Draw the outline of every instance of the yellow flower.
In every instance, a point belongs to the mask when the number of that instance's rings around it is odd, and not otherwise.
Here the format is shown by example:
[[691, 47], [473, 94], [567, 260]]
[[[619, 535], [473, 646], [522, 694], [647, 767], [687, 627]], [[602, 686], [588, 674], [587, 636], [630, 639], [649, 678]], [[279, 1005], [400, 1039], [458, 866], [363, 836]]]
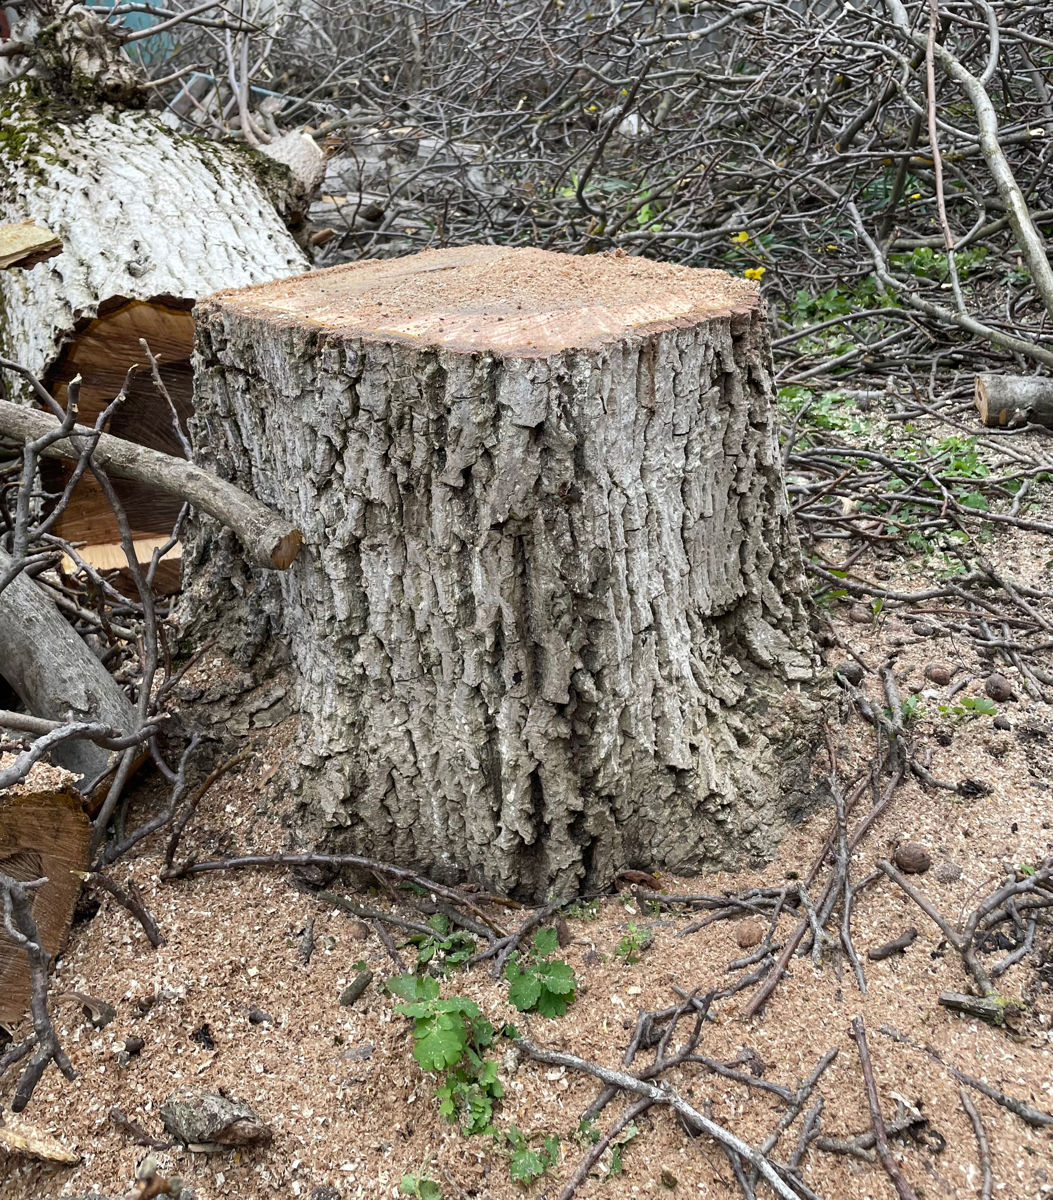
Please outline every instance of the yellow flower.
[[760, 280], [763, 276], [765, 274], [766, 268], [762, 266], [745, 269], [744, 273], [745, 277], [752, 280]]
[[916, 192], [911, 195], [911, 199], [916, 200], [921, 198], [922, 194], [920, 192]]
[[825, 246], [827, 251], [835, 251], [839, 248], [837, 243], [829, 243]]
[[731, 239], [734, 243], [741, 244], [747, 244], [750, 240], [750, 235], [745, 231], [740, 231], [739, 233], [732, 235]]

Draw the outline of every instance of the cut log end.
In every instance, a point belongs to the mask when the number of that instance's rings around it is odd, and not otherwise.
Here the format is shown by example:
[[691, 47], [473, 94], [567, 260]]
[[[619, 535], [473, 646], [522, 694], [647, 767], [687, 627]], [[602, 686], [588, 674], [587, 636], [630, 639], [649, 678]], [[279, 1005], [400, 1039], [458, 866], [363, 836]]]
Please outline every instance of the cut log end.
[[504, 356], [541, 357], [572, 348], [593, 347], [633, 333], [648, 333], [721, 315], [750, 313], [760, 303], [757, 285], [714, 270], [692, 269], [630, 256], [572, 256], [533, 249], [475, 246], [419, 253], [409, 260], [386, 260], [355, 263], [210, 298], [247, 316], [294, 320], [310, 326], [339, 329], [342, 335], [370, 337], [471, 352], [493, 351]]
[[1036, 376], [1011, 376], [983, 373], [975, 377], [974, 402], [982, 423], [988, 427], [1013, 427], [1031, 423], [1053, 428], [1053, 379]]
[[[81, 882], [78, 873], [88, 869], [90, 826], [79, 794], [71, 790], [51, 791], [15, 792], [0, 799], [0, 871], [22, 883], [46, 876], [48, 883], [33, 893], [32, 912], [45, 950], [54, 957], [65, 943]], [[0, 1023], [9, 1024], [19, 1021], [28, 1007], [31, 990], [27, 956], [0, 927]]]
[[293, 529], [282, 537], [275, 545], [271, 553], [271, 563], [275, 569], [284, 570], [288, 568], [296, 558], [303, 544], [303, 535], [299, 530]]
[[[118, 437], [183, 458], [183, 449], [175, 430], [171, 409], [152, 381], [140, 339], [161, 362], [159, 374], [184, 428], [191, 412], [193, 323], [188, 304], [159, 301], [110, 302], [100, 314], [83, 325], [64, 349], [45, 380], [58, 400], [65, 404], [68, 385], [77, 375], [81, 376], [78, 422], [90, 426], [124, 386], [129, 367], [140, 365], [123, 401], [111, 420], [107, 431]], [[88, 475], [80, 481], [69, 506], [56, 525], [57, 533], [82, 548], [82, 557], [101, 569], [126, 566], [117, 523], [101, 487]], [[154, 546], [170, 533], [181, 506], [179, 500], [143, 483], [114, 479], [114, 486], [135, 535], [140, 561], [148, 562]], [[50, 463], [43, 465], [44, 484], [51, 492], [60, 493], [69, 475], [70, 466]], [[178, 562], [178, 549], [168, 556]], [[112, 547], [119, 549], [114, 563]]]

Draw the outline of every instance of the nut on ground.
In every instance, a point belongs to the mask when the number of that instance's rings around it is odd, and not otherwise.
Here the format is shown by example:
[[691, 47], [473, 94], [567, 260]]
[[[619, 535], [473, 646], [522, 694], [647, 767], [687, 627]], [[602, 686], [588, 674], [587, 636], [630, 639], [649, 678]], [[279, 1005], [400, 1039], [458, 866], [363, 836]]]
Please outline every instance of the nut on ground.
[[926, 872], [932, 864], [931, 856], [927, 849], [918, 842], [904, 842], [896, 848], [893, 858], [896, 866], [906, 874], [918, 874]]

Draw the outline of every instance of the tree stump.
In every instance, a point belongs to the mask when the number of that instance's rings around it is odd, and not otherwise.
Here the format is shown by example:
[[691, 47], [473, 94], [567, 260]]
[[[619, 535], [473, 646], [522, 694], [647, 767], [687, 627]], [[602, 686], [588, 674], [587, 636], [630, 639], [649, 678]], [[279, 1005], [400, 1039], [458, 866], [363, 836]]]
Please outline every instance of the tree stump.
[[725, 275], [622, 256], [583, 257], [481, 246], [361, 263], [210, 297], [199, 305], [193, 441], [201, 463], [252, 491], [305, 532], [305, 552], [282, 578], [247, 570], [233, 541], [204, 520], [195, 534], [186, 611], [191, 621], [228, 620], [237, 598], [248, 621], [266, 619], [289, 645], [300, 692], [302, 753], [291, 780], [301, 802], [295, 820], [298, 841], [417, 864], [528, 896], [606, 886], [621, 868], [696, 870], [764, 861], [815, 799], [809, 764], [822, 707], [806, 690], [816, 679], [800, 559], [781, 477], [766, 326], [755, 285]]

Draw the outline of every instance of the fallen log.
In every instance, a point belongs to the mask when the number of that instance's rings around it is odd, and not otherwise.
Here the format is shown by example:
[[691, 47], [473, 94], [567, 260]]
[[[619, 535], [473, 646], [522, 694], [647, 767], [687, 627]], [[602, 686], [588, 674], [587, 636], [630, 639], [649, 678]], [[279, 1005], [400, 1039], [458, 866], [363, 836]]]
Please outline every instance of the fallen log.
[[[0, 92], [0, 221], [31, 218], [61, 239], [61, 252], [30, 271], [0, 271], [0, 354], [28, 368], [62, 404], [70, 381], [80, 375], [80, 419], [89, 425], [121, 390], [130, 365], [146, 363], [141, 338], [160, 361], [159, 373], [172, 405], [160, 395], [149, 371], [138, 372], [109, 432], [173, 456], [184, 456], [176, 421], [185, 429], [192, 398], [193, 303], [215, 290], [276, 279], [307, 269], [307, 259], [284, 224], [283, 210], [303, 206], [302, 187], [284, 164], [242, 147], [226, 146], [171, 130], [151, 113], [108, 106], [93, 110], [84, 90], [64, 108], [59, 121], [32, 87], [17, 84]], [[83, 544], [82, 556], [100, 569], [124, 565], [119, 533], [107, 499], [89, 474], [81, 480], [54, 530], [62, 537]], [[149, 479], [126, 480], [117, 488], [142, 562], [169, 535], [179, 505]], [[76, 49], [77, 23], [63, 16], [55, 31], [71, 41], [67, 50], [81, 84], [85, 58]], [[42, 472], [47, 490], [61, 491], [67, 477], [65, 465], [51, 463]], [[123, 80], [133, 68], [117, 45], [109, 66]], [[35, 404], [31, 390], [15, 380], [9, 398]], [[126, 101], [142, 102], [130, 77]], [[176, 548], [165, 561], [179, 562]]]
[[[72, 721], [102, 723], [129, 734], [138, 727], [138, 719], [130, 702], [100, 661], [42, 591], [24, 573], [16, 576], [0, 594], [0, 676], [7, 680], [32, 715], [63, 724]], [[105, 773], [112, 757], [108, 749], [92, 741], [76, 739], [60, 743], [50, 751], [53, 762], [92, 782]], [[0, 548], [0, 578], [13, 566], [10, 556]]]
[[1013, 376], [982, 373], [975, 376], [975, 405], [985, 426], [1005, 427], [1031, 423], [1053, 428], [1053, 379], [1039, 376]]

